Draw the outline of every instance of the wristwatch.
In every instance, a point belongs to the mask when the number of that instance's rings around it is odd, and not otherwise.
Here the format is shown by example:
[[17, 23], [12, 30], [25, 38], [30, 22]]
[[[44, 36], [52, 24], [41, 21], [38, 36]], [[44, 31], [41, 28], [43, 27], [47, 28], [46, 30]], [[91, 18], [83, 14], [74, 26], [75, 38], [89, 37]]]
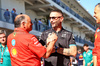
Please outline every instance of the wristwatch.
[[57, 48], [59, 47], [55, 47], [55, 51], [57, 54]]

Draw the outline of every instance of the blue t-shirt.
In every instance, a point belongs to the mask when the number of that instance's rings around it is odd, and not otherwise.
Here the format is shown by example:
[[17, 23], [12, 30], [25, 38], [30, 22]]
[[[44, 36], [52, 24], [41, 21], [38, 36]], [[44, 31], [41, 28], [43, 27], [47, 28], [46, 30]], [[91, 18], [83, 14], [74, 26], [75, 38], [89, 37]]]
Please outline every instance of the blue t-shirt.
[[[93, 54], [92, 56], [92, 50], [89, 50], [86, 54], [86, 50], [84, 53], [83, 51], [83, 58], [85, 61], [85, 66], [88, 66], [86, 65], [92, 61]], [[93, 66], [93, 62], [92, 64], [89, 66]]]
[[83, 57], [82, 53], [79, 54], [78, 55], [77, 53], [76, 58], [78, 62], [78, 66], [83, 65]]
[[[7, 44], [5, 48], [0, 44], [0, 60], [2, 55], [1, 54], [3, 52], [3, 63], [2, 64], [0, 63], [0, 66], [11, 66], [10, 54], [9, 54], [8, 47], [7, 47]], [[4, 52], [3, 52], [4, 49]], [[2, 52], [1, 51], [2, 51]]]

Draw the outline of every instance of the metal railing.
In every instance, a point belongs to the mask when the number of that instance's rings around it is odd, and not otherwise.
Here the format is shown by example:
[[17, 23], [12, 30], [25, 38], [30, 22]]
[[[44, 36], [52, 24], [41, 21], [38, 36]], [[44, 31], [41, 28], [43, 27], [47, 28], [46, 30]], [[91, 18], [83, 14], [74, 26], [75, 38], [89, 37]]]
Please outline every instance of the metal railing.
[[94, 48], [94, 43], [93, 43], [90, 41], [86, 41], [86, 40], [76, 36], [73, 37], [75, 37], [75, 41], [80, 43], [85, 44], [85, 43], [89, 45], [89, 46], [93, 46]]
[[69, 12], [80, 20], [89, 26], [93, 29], [96, 30], [96, 28], [86, 20], [80, 16], [76, 13], [70, 8], [61, 1], [59, 0], [51, 0], [53, 1], [57, 4], [63, 8], [67, 11]]
[[42, 24], [33, 20], [32, 19], [33, 26], [33, 30], [36, 30], [42, 32], [51, 28], [51, 27], [48, 26], [44, 24]]
[[[12, 14], [10, 10], [9, 12], [9, 16], [6, 15], [5, 17], [4, 14], [6, 10], [1, 8], [0, 9], [0, 21], [2, 21], [7, 23], [14, 24], [14, 19], [17, 15], [18, 14], [14, 15]], [[48, 29], [49, 29], [51, 28], [47, 25], [43, 24], [35, 23], [33, 19], [32, 21], [33, 25], [33, 28], [31, 29], [36, 30], [42, 32]], [[5, 27], [6, 27], [6, 26], [5, 25]]]
[[[32, 19], [33, 26], [33, 30], [34, 30], [42, 32], [51, 28], [52, 27], [46, 26], [48, 25], [41, 24], [37, 22], [37, 23], [33, 20]], [[0, 8], [0, 19], [1, 21], [13, 24], [14, 22], [13, 21], [11, 12], [9, 11], [10, 14], [9, 19], [7, 22], [5, 16], [4, 18], [4, 13], [6, 10]], [[75, 41], [83, 44], [86, 43], [87, 43], [93, 46], [93, 43], [91, 43], [85, 40], [81, 39], [77, 37], [75, 37]], [[5, 25], [5, 27], [6, 27], [6, 26]]]

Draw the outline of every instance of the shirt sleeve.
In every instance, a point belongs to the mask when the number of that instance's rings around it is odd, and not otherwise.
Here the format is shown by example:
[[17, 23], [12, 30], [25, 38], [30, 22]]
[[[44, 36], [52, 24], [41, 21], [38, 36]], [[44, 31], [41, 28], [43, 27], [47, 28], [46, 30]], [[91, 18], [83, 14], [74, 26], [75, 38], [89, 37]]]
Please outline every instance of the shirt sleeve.
[[85, 59], [84, 56], [84, 51], [83, 54], [83, 59]]
[[46, 45], [45, 33], [43, 32], [39, 38], [39, 41], [43, 46]]
[[31, 41], [29, 43], [29, 49], [39, 57], [41, 58], [46, 52], [46, 48], [45, 47], [41, 45], [41, 42], [40, 44], [38, 40], [34, 35], [31, 39]]
[[69, 42], [69, 46], [73, 46], [71, 45], [76, 46], [75, 39], [72, 33], [71, 34]]

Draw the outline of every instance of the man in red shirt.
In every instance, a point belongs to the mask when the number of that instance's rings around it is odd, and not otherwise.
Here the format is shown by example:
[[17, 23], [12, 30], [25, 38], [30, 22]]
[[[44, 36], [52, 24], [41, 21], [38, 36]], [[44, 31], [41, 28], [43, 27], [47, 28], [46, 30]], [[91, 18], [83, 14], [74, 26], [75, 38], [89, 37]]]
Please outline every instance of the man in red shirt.
[[40, 59], [41, 57], [48, 58], [50, 55], [53, 49], [54, 45], [57, 40], [57, 37], [55, 33], [53, 33], [50, 35], [48, 35], [48, 39], [46, 40], [48, 45], [48, 47], [46, 48], [40, 44], [36, 37], [34, 36], [36, 35], [29, 34], [29, 31], [33, 30], [32, 29], [32, 24], [31, 20], [29, 16], [24, 14], [20, 14], [22, 15], [18, 15], [15, 19], [14, 25], [15, 27], [14, 32], [9, 35], [7, 41], [7, 45], [10, 53], [11, 61], [12, 66], [41, 66]]
[[[96, 29], [95, 36], [95, 40], [94, 45], [93, 54], [92, 52], [93, 56], [94, 66], [100, 66], [100, 27]], [[96, 19], [96, 23], [99, 24], [100, 24], [100, 3], [98, 3], [95, 8], [94, 11], [94, 16]]]

